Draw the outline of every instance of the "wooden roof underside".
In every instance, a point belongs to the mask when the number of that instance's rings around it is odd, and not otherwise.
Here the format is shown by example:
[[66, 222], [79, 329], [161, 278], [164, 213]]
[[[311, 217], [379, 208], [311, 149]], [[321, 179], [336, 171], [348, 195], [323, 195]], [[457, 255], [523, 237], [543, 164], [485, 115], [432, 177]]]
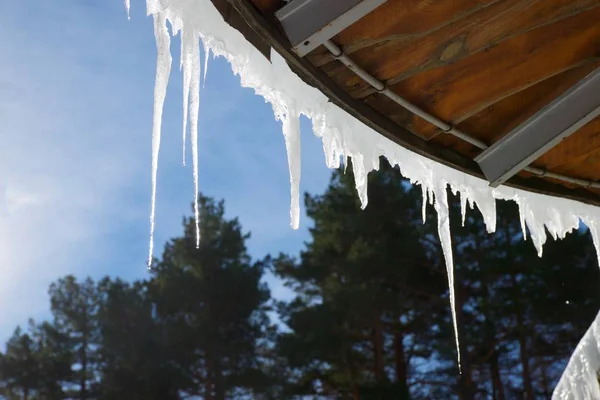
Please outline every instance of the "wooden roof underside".
[[[600, 0], [390, 0], [331, 39], [357, 64], [401, 96], [433, 115], [456, 126], [471, 136], [491, 145], [600, 66]], [[460, 139], [442, 132], [379, 93], [337, 60], [322, 45], [301, 59], [293, 53], [273, 14], [286, 3], [281, 0], [228, 0], [261, 40], [283, 56], [294, 71], [308, 83], [320, 89], [335, 103], [368, 125], [405, 147], [435, 160], [476, 176], [484, 177], [473, 158], [482, 151]], [[536, 160], [532, 165], [575, 178], [600, 180], [600, 118], [596, 118]], [[600, 206], [600, 190], [582, 187], [521, 172], [505, 184], [537, 192], [575, 199]]]

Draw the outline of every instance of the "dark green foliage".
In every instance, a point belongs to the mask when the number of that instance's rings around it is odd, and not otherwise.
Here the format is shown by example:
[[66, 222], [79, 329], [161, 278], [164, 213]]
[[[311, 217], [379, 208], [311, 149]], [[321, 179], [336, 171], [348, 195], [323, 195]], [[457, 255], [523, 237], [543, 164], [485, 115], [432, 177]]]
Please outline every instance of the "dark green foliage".
[[30, 319], [28, 333], [23, 332], [21, 328], [16, 328], [12, 336], [7, 343], [5, 353], [0, 358], [0, 373], [1, 387], [6, 397], [10, 399], [45, 398], [62, 398], [65, 394], [63, 386], [70, 378], [72, 374], [71, 366], [72, 360], [70, 352], [66, 345], [67, 341], [51, 324], [47, 323], [37, 325]]
[[281, 316], [291, 330], [279, 336], [278, 349], [294, 370], [291, 389], [294, 393], [330, 395], [341, 398], [411, 398], [511, 399], [549, 398], [570, 354], [600, 307], [597, 266], [590, 238], [584, 231], [576, 232], [562, 241], [546, 243], [546, 258], [540, 259], [530, 241], [524, 241], [515, 203], [497, 202], [498, 225], [496, 233], [488, 235], [479, 211], [469, 210], [462, 228], [459, 199], [449, 193], [456, 274], [457, 310], [461, 343], [462, 375], [458, 374], [455, 347], [450, 316], [444, 262], [436, 233], [435, 214], [422, 225], [420, 188], [412, 188], [383, 161], [381, 171], [369, 178], [369, 206], [361, 212], [351, 176], [336, 171], [324, 196], [306, 197], [307, 212], [316, 225], [311, 231], [312, 238], [298, 261], [282, 256], [276, 261], [277, 272], [299, 295], [292, 303], [280, 305]]
[[255, 379], [260, 374], [257, 344], [268, 325], [265, 305], [270, 296], [266, 285], [260, 283], [266, 261], [252, 262], [246, 250], [245, 243], [249, 235], [243, 233], [237, 219], [225, 220], [223, 202], [217, 203], [210, 199], [201, 196], [201, 227], [202, 239], [198, 250], [195, 245], [194, 223], [192, 219], [184, 219], [185, 235], [166, 244], [162, 259], [154, 264], [153, 278], [149, 285], [150, 295], [156, 305], [157, 315], [162, 322], [167, 341], [175, 345], [169, 348], [185, 372], [185, 392], [219, 400], [232, 395], [243, 389], [254, 389]]
[[[361, 211], [351, 172], [336, 171], [325, 194], [305, 197], [308, 216], [314, 222], [308, 242], [298, 258], [285, 255], [253, 261], [246, 249], [247, 238], [237, 219], [225, 218], [224, 203], [200, 196], [202, 240], [197, 250], [193, 220], [184, 218], [182, 236], [168, 241], [160, 258], [155, 260], [148, 280], [130, 283], [111, 278], [78, 281], [71, 275], [58, 280], [49, 290], [53, 320], [16, 329], [0, 359], [0, 394], [9, 399], [165, 399], [201, 398], [209, 400], [240, 399], [274, 400], [279, 399], [495, 399], [548, 399], [572, 351], [600, 308], [599, 274], [594, 247], [585, 229], [558, 241], [548, 240], [541, 260], [529, 240], [524, 240], [515, 204], [497, 202], [497, 233], [487, 234], [479, 211], [469, 210], [462, 227], [459, 199], [449, 194], [456, 275], [456, 300], [461, 346], [462, 374], [458, 373], [445, 266], [436, 231], [436, 215], [432, 211], [423, 224], [421, 188], [411, 186], [384, 161], [379, 172], [369, 177], [369, 206]], [[267, 269], [280, 277], [296, 294], [290, 302], [274, 301], [262, 279]], [[276, 327], [267, 317], [268, 312], [276, 312], [283, 323]]]
[[92, 394], [96, 379], [95, 373], [97, 360], [95, 348], [98, 344], [98, 327], [96, 321], [98, 305], [97, 292], [95, 282], [89, 278], [80, 283], [72, 276], [66, 276], [50, 286], [49, 290], [52, 313], [54, 317], [53, 327], [65, 340], [65, 347], [70, 351], [73, 358], [72, 362], [77, 366], [72, 371], [70, 390], [76, 396], [81, 399], [88, 399]]
[[432, 235], [431, 224], [423, 226], [421, 219], [420, 192], [409, 186], [388, 164], [382, 164], [381, 172], [371, 176], [369, 182], [369, 205], [364, 211], [360, 210], [352, 177], [336, 171], [326, 193], [321, 196], [306, 196], [307, 212], [316, 224], [311, 231], [312, 239], [298, 262], [282, 257], [277, 261], [277, 271], [300, 296], [289, 305], [280, 305], [283, 319], [293, 332], [281, 335], [278, 347], [300, 373], [296, 382], [298, 393], [342, 393], [344, 398], [408, 398], [408, 365], [410, 357], [427, 357], [432, 350], [427, 348], [430, 334], [422, 328], [439, 307], [446, 285], [445, 275], [422, 237]]
[[98, 388], [99, 399], [179, 399], [178, 391], [182, 382], [176, 360], [171, 357], [163, 326], [153, 315], [154, 306], [142, 282], [137, 282], [132, 285], [118, 280], [105, 279], [98, 284], [99, 291], [102, 295], [98, 315], [98, 322], [100, 337], [98, 354], [100, 362], [99, 370], [102, 378]]

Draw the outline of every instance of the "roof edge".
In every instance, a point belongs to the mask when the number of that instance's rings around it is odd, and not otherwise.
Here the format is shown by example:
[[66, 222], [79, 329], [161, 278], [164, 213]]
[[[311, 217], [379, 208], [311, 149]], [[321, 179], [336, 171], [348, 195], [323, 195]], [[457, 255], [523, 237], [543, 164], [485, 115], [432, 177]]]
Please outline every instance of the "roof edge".
[[[453, 150], [432, 143], [414, 134], [363, 102], [356, 100], [337, 86], [335, 82], [324, 73], [305, 59], [301, 58], [292, 51], [292, 47], [288, 40], [277, 27], [277, 21], [270, 22], [249, 0], [227, 0], [250, 28], [260, 37], [262, 42], [267, 44], [284, 58], [290, 67], [303, 81], [319, 90], [328, 97], [330, 101], [372, 129], [399, 145], [422, 156], [467, 174], [486, 180], [485, 176], [477, 163], [473, 160]], [[503, 184], [507, 186], [535, 193], [575, 200], [587, 204], [600, 206], [600, 198], [593, 193], [583, 188], [570, 189], [561, 185], [534, 177], [526, 178], [515, 176]], [[256, 39], [250, 41], [253, 45]]]

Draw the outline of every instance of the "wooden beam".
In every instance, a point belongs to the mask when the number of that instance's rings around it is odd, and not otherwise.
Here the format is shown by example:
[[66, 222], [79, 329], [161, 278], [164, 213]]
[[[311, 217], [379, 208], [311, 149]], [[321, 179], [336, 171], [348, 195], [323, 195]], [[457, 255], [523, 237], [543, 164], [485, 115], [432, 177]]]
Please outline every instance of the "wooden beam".
[[[420, 35], [406, 37], [398, 36], [376, 46], [365, 48], [352, 54], [353, 60], [381, 80], [387, 82], [390, 86], [418, 74], [461, 61], [465, 59], [491, 50], [506, 41], [533, 31], [554, 26], [566, 19], [572, 20], [573, 16], [600, 7], [599, 0], [534, 0], [530, 1], [518, 0], [507, 0], [492, 4], [431, 32], [427, 31]], [[363, 98], [374, 91], [366, 85], [352, 89], [352, 97]]]

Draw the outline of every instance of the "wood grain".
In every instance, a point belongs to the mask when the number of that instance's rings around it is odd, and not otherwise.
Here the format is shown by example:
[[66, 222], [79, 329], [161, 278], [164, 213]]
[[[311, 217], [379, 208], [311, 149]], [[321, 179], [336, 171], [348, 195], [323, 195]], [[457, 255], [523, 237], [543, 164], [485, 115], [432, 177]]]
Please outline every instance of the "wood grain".
[[600, 164], [600, 125], [600, 116], [578, 130], [576, 134], [570, 136], [560, 143], [560, 145], [553, 148], [536, 160], [536, 164], [544, 167], [548, 169], [557, 170], [561, 168], [572, 170], [576, 176], [581, 177], [582, 170], [591, 170], [593, 176], [597, 177]]
[[[362, 18], [359, 23], [354, 24], [333, 38], [333, 41], [342, 46], [348, 55], [363, 48], [396, 39], [404, 39], [424, 35], [451, 23], [456, 20], [463, 18], [489, 5], [502, 0], [466, 0], [444, 1], [418, 0], [389, 0], [369, 14]], [[316, 52], [309, 58], [314, 65], [321, 66], [334, 60], [328, 52]]]
[[475, 111], [480, 110], [551, 77], [600, 57], [600, 8], [596, 8], [579, 15], [510, 39], [495, 47], [450, 65], [425, 72], [400, 82], [390, 88], [431, 113], [447, 121], [454, 121]]
[[591, 62], [559, 74], [506, 98], [499, 102], [487, 107], [463, 121], [459, 120], [455, 122], [460, 129], [479, 139], [491, 144], [495, 142], [515, 128], [559, 96], [590, 73], [600, 66], [600, 62]]
[[[393, 35], [388, 38], [359, 42], [370, 46], [359, 51], [353, 52], [360, 44], [354, 44], [344, 48], [347, 54], [351, 54], [354, 61], [379, 79], [391, 85], [416, 74], [453, 63], [487, 50], [518, 35], [556, 23], [585, 11], [600, 6], [600, 0], [506, 0], [491, 3], [486, 7], [481, 7], [476, 11], [432, 31], [426, 31], [416, 35]], [[355, 97], [364, 97], [373, 91], [366, 85], [363, 93], [354, 89]]]

